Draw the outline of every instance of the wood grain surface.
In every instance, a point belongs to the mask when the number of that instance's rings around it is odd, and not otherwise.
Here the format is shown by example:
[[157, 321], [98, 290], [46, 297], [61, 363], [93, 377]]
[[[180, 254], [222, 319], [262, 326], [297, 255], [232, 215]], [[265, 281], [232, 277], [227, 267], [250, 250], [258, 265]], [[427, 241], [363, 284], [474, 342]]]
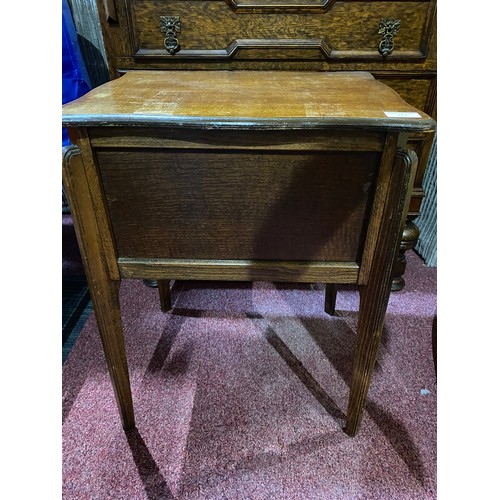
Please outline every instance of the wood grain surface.
[[325, 73], [305, 72], [202, 71], [198, 72], [184, 71], [167, 72], [159, 71], [134, 71], [118, 79], [107, 83], [63, 107], [63, 124], [67, 126], [118, 125], [150, 125], [210, 127], [271, 128], [306, 128], [328, 126], [361, 126], [365, 128], [388, 128], [406, 130], [429, 130], [433, 128], [433, 120], [426, 114], [414, 108], [401, 99], [398, 94], [365, 72], [329, 72]]
[[343, 262], [360, 260], [370, 210], [380, 153], [358, 152], [341, 152], [325, 154], [306, 154], [243, 152], [190, 152], [166, 150], [142, 151], [105, 150], [97, 153], [107, 205], [119, 257], [218, 259], [314, 260]]

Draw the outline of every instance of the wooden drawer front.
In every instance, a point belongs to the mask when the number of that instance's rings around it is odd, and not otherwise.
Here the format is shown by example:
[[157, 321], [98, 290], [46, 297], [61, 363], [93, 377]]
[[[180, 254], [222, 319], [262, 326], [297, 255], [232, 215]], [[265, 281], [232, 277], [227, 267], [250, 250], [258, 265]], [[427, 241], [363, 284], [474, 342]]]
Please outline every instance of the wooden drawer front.
[[[167, 2], [147, 0], [129, 0], [130, 38], [132, 53], [136, 62], [167, 61], [216, 59], [271, 60], [365, 60], [381, 61], [385, 59], [416, 61], [423, 61], [427, 53], [435, 9], [435, 0], [416, 2], [405, 1], [331, 2], [321, 6], [318, 2], [303, 0], [302, 6], [291, 8], [283, 1], [280, 8], [275, 2], [251, 1], [244, 4], [234, 0], [175, 0]], [[392, 53], [384, 57], [378, 52], [382, 36], [378, 33], [380, 20], [386, 18], [401, 20], [399, 32], [393, 37], [394, 47]], [[179, 16], [181, 30], [175, 33], [180, 48], [172, 55], [164, 46], [166, 35], [160, 28], [160, 16]]]
[[107, 207], [119, 257], [132, 258], [304, 260], [347, 262], [360, 262], [381, 152], [284, 153], [280, 152], [151, 150], [127, 149], [104, 149], [96, 151]]

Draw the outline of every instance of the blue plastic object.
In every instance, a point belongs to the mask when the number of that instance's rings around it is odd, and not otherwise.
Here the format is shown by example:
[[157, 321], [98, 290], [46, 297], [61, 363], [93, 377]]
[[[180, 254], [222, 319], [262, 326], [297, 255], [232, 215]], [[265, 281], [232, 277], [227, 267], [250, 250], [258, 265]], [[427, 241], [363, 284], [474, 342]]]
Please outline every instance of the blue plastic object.
[[[90, 80], [82, 58], [78, 43], [76, 31], [74, 24], [72, 15], [67, 0], [62, 0], [62, 104], [67, 103], [87, 93], [91, 88]], [[68, 136], [67, 129], [63, 127], [62, 132], [62, 145], [64, 146], [70, 143]]]

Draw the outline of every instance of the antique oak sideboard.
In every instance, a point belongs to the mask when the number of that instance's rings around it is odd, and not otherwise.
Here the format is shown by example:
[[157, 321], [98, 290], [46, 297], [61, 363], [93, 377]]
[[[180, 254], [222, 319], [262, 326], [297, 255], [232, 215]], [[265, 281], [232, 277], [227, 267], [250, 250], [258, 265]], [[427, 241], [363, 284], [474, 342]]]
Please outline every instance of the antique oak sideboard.
[[[111, 79], [132, 70], [259, 70], [326, 71], [366, 71], [395, 90], [409, 104], [436, 119], [436, 88], [437, 62], [436, 39], [436, 0], [380, 0], [370, 1], [348, 0], [100, 0], [96, 0]], [[405, 251], [414, 247], [418, 240], [419, 230], [414, 221], [418, 215], [424, 194], [422, 183], [433, 139], [432, 134], [423, 136], [410, 134], [408, 147], [416, 152], [419, 161], [397, 264], [394, 271], [393, 291], [404, 287]]]
[[207, 71], [149, 71], [131, 71], [63, 107], [63, 124], [68, 127], [73, 145], [64, 151], [63, 179], [72, 212], [104, 349], [124, 428], [134, 427], [134, 416], [120, 312], [119, 287], [121, 279], [157, 279], [165, 293], [165, 280], [253, 280], [358, 284], [361, 300], [349, 404], [345, 430], [352, 437], [358, 430], [376, 357], [391, 285], [393, 268], [417, 166], [416, 153], [405, 148], [409, 135], [423, 139], [434, 131], [434, 119], [403, 101], [397, 93], [365, 72]]

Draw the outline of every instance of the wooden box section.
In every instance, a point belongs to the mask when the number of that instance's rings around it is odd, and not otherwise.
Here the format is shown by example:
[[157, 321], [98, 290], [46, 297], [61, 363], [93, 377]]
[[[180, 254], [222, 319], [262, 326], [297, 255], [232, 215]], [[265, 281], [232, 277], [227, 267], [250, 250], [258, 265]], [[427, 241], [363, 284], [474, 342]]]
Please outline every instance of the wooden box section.
[[108, 210], [119, 257], [190, 259], [249, 259], [282, 260], [360, 261], [366, 227], [380, 156], [378, 152], [292, 153], [267, 151], [193, 152], [178, 150], [158, 150], [124, 151], [110, 149], [96, 152]]

